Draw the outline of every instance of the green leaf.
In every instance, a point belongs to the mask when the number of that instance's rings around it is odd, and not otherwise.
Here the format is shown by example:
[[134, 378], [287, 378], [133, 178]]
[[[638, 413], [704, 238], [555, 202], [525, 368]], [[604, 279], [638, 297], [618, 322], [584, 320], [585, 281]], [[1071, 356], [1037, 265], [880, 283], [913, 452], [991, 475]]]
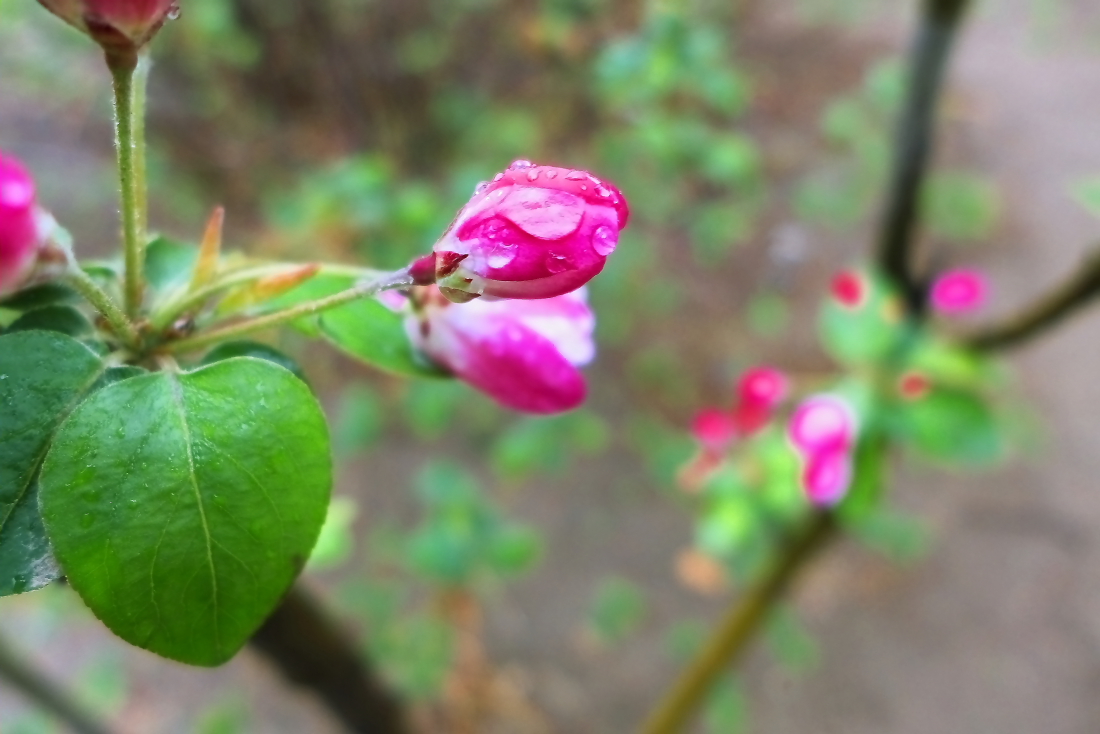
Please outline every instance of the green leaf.
[[55, 304], [41, 307], [26, 312], [9, 326], [8, 332], [28, 331], [35, 330], [56, 332], [79, 338], [90, 335], [94, 332], [94, 327], [84, 314], [72, 306]]
[[770, 647], [782, 665], [795, 672], [811, 669], [817, 665], [820, 657], [820, 652], [816, 641], [804, 625], [792, 607], [784, 604], [774, 610], [767, 621], [766, 636]]
[[358, 513], [358, 504], [350, 497], [335, 497], [329, 505], [325, 520], [306, 567], [311, 571], [329, 570], [340, 566], [350, 558], [355, 546], [352, 526]]
[[273, 363], [289, 371], [301, 380], [307, 382], [301, 367], [291, 358], [278, 350], [263, 343], [246, 340], [221, 343], [203, 356], [202, 365], [208, 365], [236, 357], [252, 357]]
[[865, 365], [875, 363], [889, 356], [899, 343], [905, 332], [904, 310], [900, 300], [881, 278], [862, 272], [860, 276], [867, 292], [863, 302], [853, 307], [842, 304], [832, 297], [827, 298], [822, 309], [819, 321], [819, 330], [822, 342], [828, 353], [842, 365]]
[[168, 658], [196, 665], [218, 665], [234, 655], [269, 614], [307, 560], [324, 520], [331, 486], [329, 443], [322, 411], [306, 386], [286, 370], [263, 360], [239, 356], [186, 374], [156, 373], [120, 381], [95, 394], [75, 411], [60, 429], [42, 469], [41, 513], [59, 561], [73, 587], [102, 622], [123, 639]]
[[988, 465], [1003, 457], [1007, 446], [997, 415], [987, 400], [973, 393], [947, 388], [934, 388], [930, 393], [916, 400], [899, 402], [892, 414], [894, 427], [900, 438], [928, 458], [946, 463], [979, 466]]
[[57, 283], [47, 283], [22, 290], [0, 300], [0, 308], [22, 311], [62, 303], [66, 303], [78, 301], [80, 297], [76, 292], [67, 286]]
[[94, 387], [106, 369], [101, 360], [85, 346], [67, 336], [55, 333], [28, 331], [0, 337], [0, 437], [0, 596], [38, 589], [60, 576], [39, 512], [39, 469], [55, 432], [65, 418]]
[[198, 248], [192, 245], [176, 242], [164, 237], [157, 237], [148, 244], [145, 253], [145, 274], [150, 287], [155, 291], [161, 292], [187, 283], [191, 277], [198, 255]]
[[504, 577], [514, 577], [529, 571], [539, 559], [542, 549], [542, 543], [538, 534], [529, 528], [513, 525], [501, 529], [489, 540], [488, 555], [488, 562], [494, 572]]
[[[303, 303], [322, 299], [348, 289], [354, 285], [355, 279], [347, 276], [329, 275], [317, 275], [291, 290], [275, 298], [258, 305], [256, 309], [256, 313], [268, 313], [292, 307]], [[308, 336], [317, 338], [321, 336], [319, 314], [298, 319], [291, 325]]]
[[992, 183], [978, 176], [960, 173], [940, 173], [931, 177], [923, 197], [924, 216], [930, 230], [937, 235], [954, 240], [971, 241], [984, 239], [990, 236], [997, 222], [1000, 206], [998, 190]]
[[646, 604], [644, 595], [639, 587], [625, 579], [611, 578], [604, 582], [596, 592], [588, 617], [589, 628], [599, 640], [608, 643], [615, 643], [623, 641], [637, 630], [646, 614]]
[[448, 373], [422, 356], [412, 345], [405, 330], [403, 315], [391, 310], [376, 299], [368, 298], [321, 314], [321, 330], [326, 338], [342, 351], [366, 363], [395, 374], [417, 377], [445, 377]]
[[1100, 217], [1100, 177], [1094, 177], [1080, 181], [1073, 185], [1072, 190], [1074, 198], [1086, 208], [1091, 213], [1096, 216]]

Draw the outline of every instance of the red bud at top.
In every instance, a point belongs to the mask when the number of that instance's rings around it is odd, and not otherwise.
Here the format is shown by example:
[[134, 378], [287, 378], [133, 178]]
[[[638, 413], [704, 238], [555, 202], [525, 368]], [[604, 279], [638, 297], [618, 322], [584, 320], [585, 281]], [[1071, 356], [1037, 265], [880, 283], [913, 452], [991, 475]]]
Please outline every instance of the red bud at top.
[[867, 296], [868, 286], [863, 276], [855, 271], [845, 270], [834, 276], [831, 286], [832, 295], [840, 304], [849, 308], [859, 308], [864, 304]]
[[159, 29], [166, 19], [178, 11], [176, 0], [38, 0], [42, 5], [67, 22], [90, 36], [110, 53], [126, 54], [135, 52], [147, 43]]
[[491, 182], [480, 185], [474, 196], [434, 248], [438, 256], [436, 277], [441, 289], [449, 298], [482, 295], [518, 299], [541, 299], [561, 295], [577, 289], [601, 271], [630, 215], [625, 199], [616, 188], [583, 171], [535, 165], [527, 161], [518, 161]]

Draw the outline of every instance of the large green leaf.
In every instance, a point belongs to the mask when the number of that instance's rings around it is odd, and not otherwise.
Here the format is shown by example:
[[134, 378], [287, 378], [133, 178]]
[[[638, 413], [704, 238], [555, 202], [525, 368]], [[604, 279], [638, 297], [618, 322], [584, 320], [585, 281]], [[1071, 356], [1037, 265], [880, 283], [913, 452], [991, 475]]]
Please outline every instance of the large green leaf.
[[321, 314], [321, 332], [337, 347], [352, 356], [389, 372], [416, 377], [442, 377], [448, 374], [439, 367], [431, 363], [414, 349], [405, 330], [403, 315], [391, 310], [376, 299], [368, 298]]
[[78, 338], [91, 335], [94, 331], [93, 325], [81, 311], [69, 305], [54, 304], [27, 311], [9, 326], [8, 332], [29, 331], [48, 331], [57, 332]]
[[1003, 457], [1007, 448], [1005, 435], [996, 412], [987, 400], [976, 394], [960, 390], [938, 387], [919, 399], [899, 403], [892, 416], [892, 423], [900, 438], [909, 443], [928, 458], [946, 463], [978, 466], [990, 464]]
[[306, 386], [285, 369], [255, 358], [238, 357], [183, 374], [159, 373], [131, 378], [105, 388], [80, 406], [61, 427], [42, 469], [41, 511], [58, 559], [75, 591], [107, 626], [125, 640], [169, 658], [196, 665], [218, 665], [234, 655], [269, 614], [307, 560], [325, 517], [331, 484], [329, 442], [323, 414]]
[[62, 421], [96, 384], [104, 373], [105, 364], [85, 346], [63, 334], [27, 331], [0, 336], [0, 596], [38, 589], [60, 576], [38, 511], [39, 469], [55, 432]]

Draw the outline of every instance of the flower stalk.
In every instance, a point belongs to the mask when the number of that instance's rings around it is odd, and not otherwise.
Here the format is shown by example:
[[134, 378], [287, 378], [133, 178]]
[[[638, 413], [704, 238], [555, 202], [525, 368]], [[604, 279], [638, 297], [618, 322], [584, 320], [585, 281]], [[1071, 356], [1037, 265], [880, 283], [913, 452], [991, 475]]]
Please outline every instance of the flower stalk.
[[136, 83], [145, 75], [135, 73], [139, 63], [136, 55], [117, 55], [108, 54], [107, 58], [113, 81], [115, 100], [116, 145], [120, 186], [120, 199], [125, 268], [124, 296], [125, 312], [130, 318], [135, 318], [140, 310], [144, 287], [144, 245], [141, 234], [142, 213], [145, 209], [144, 192], [139, 188], [144, 177], [143, 163], [139, 164], [138, 159], [144, 160], [144, 154], [136, 155], [136, 148], [144, 143], [135, 136], [143, 128], [143, 124], [137, 121], [140, 111], [135, 99]]

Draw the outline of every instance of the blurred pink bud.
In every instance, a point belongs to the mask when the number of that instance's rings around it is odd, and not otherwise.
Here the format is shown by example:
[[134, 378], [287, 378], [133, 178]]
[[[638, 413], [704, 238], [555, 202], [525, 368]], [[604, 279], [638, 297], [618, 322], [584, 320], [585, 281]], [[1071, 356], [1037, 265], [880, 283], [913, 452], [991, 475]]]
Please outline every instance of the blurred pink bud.
[[737, 399], [733, 413], [733, 421], [738, 431], [743, 435], [751, 435], [765, 426], [771, 419], [775, 408], [785, 399], [788, 389], [788, 381], [782, 372], [770, 367], [759, 367], [747, 371], [739, 380], [737, 386]]
[[36, 262], [42, 238], [39, 224], [40, 220], [35, 201], [35, 185], [29, 174], [17, 160], [0, 152], [0, 295], [5, 295], [20, 288], [28, 277]]
[[853, 473], [850, 451], [845, 447], [836, 447], [817, 452], [808, 456], [802, 475], [803, 488], [812, 503], [819, 506], [831, 506], [843, 499], [851, 485]]
[[835, 275], [831, 284], [831, 292], [834, 299], [842, 305], [853, 309], [861, 307], [866, 301], [869, 288], [864, 276], [857, 271], [845, 270]]
[[968, 269], [958, 269], [945, 272], [934, 281], [931, 292], [931, 304], [936, 311], [946, 314], [960, 314], [975, 310], [983, 306], [987, 300], [988, 286], [986, 276], [979, 271]]
[[733, 418], [728, 412], [717, 408], [708, 408], [699, 412], [692, 421], [691, 431], [693, 436], [706, 451], [715, 454], [722, 454], [731, 446], [738, 436], [738, 427]]
[[857, 420], [854, 411], [844, 399], [834, 395], [823, 394], [810, 397], [798, 406], [791, 419], [789, 429], [790, 438], [798, 450], [806, 456], [812, 456], [834, 450], [842, 449], [847, 450], [854, 444], [858, 430]]
[[586, 397], [586, 385], [579, 368], [592, 360], [595, 354], [593, 335], [595, 321], [583, 288], [561, 296], [533, 301], [483, 299], [463, 304], [454, 304], [443, 299], [435, 286], [431, 286], [422, 300], [421, 313], [411, 315], [405, 324], [413, 343], [430, 358], [452, 371], [456, 376], [510, 408], [524, 412], [544, 414], [566, 411], [579, 406]]
[[533, 164], [523, 160], [515, 162], [492, 182], [479, 185], [473, 198], [459, 213], [454, 223], [434, 247], [437, 258], [436, 282], [447, 297], [460, 303], [482, 295], [516, 299], [540, 299], [558, 296], [580, 288], [603, 269], [606, 259], [617, 246], [620, 231], [625, 227], [630, 213], [625, 199], [615, 187], [582, 171]]
[[42, 5], [59, 17], [90, 36], [109, 52], [131, 53], [145, 45], [160, 28], [166, 19], [178, 12], [177, 0], [38, 0]]
[[901, 375], [898, 381], [898, 390], [901, 396], [908, 400], [917, 400], [927, 395], [931, 388], [931, 382], [927, 376], [922, 373], [914, 371], [908, 371]]

